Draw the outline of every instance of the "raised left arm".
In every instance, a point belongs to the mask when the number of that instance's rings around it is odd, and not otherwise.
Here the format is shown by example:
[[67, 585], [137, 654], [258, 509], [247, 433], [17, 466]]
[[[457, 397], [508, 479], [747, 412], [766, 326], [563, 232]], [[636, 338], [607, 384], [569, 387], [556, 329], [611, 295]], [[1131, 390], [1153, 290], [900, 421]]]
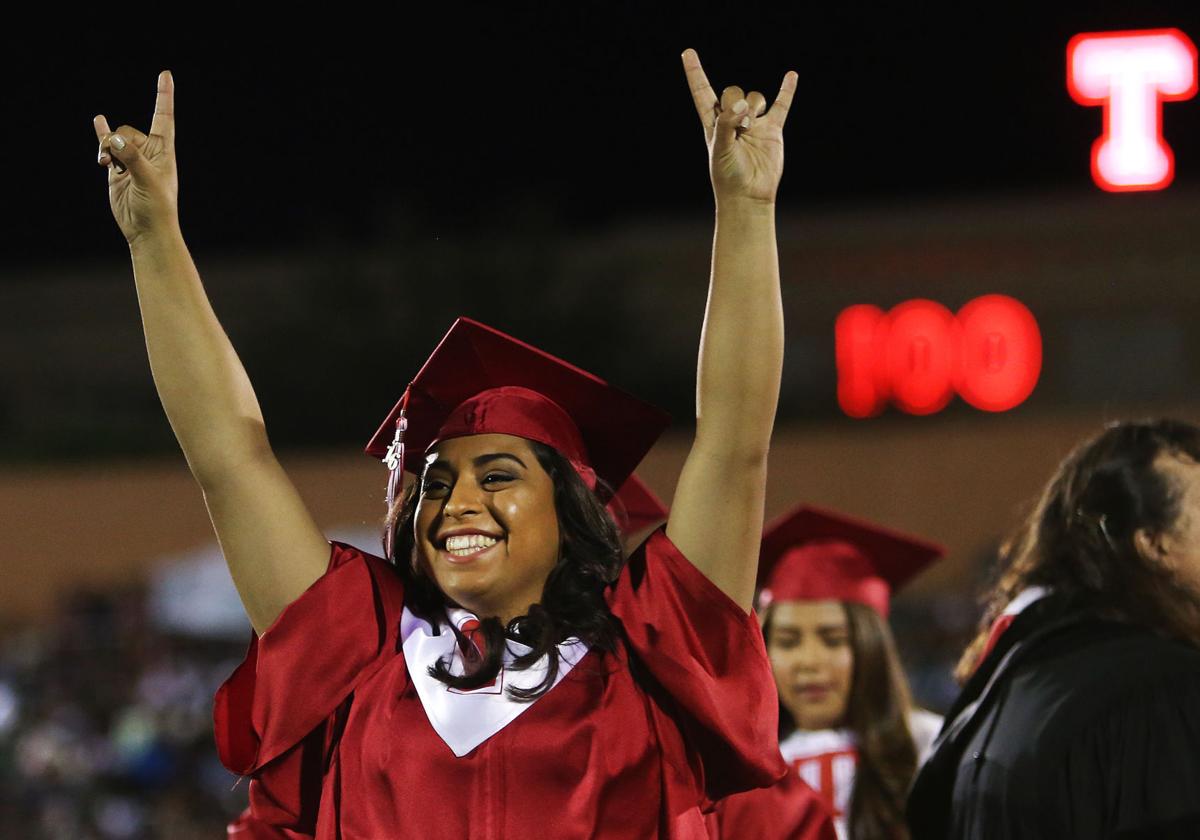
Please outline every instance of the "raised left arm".
[[779, 395], [783, 355], [783, 323], [774, 217], [775, 196], [783, 165], [782, 130], [798, 78], [794, 70], [787, 73], [773, 107], [765, 113], [765, 98], [755, 90], [745, 97], [739, 87], [727, 87], [718, 102], [693, 49], [683, 52], [684, 67], [708, 144], [716, 210], [711, 279], [697, 367], [697, 434], [678, 481], [666, 533], [695, 566], [745, 610], [752, 604], [763, 520], [768, 449]]

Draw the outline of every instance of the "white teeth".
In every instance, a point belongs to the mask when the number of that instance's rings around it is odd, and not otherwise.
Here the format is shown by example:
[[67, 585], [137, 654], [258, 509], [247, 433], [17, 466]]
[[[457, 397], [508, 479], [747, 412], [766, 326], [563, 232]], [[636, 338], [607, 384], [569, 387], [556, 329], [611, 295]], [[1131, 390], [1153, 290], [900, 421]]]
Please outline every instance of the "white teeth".
[[499, 541], [495, 538], [479, 534], [469, 534], [446, 537], [445, 547], [448, 552], [457, 556], [463, 556], [473, 553], [482, 548], [486, 548], [494, 545]]

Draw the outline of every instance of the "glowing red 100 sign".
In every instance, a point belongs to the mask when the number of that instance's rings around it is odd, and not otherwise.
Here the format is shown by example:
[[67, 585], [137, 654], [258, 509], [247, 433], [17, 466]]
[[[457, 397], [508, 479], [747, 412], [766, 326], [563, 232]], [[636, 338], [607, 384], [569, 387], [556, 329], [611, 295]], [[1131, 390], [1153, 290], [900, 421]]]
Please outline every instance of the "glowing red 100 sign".
[[1022, 303], [1010, 297], [993, 294], [970, 301], [955, 315], [941, 304], [927, 300], [910, 300], [895, 307], [888, 313], [873, 305], [855, 305], [841, 312], [835, 326], [839, 403], [846, 414], [860, 419], [878, 414], [889, 400], [905, 412], [920, 415], [935, 413], [945, 407], [956, 391], [971, 406], [994, 413], [1016, 407], [1030, 395], [1040, 375], [1042, 356], [1041, 335], [1033, 315]]

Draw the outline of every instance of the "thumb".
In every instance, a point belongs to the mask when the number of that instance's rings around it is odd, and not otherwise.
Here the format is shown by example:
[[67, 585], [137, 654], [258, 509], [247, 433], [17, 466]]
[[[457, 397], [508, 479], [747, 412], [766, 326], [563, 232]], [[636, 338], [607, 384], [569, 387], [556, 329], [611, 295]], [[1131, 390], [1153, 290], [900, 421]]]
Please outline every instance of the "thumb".
[[149, 173], [150, 165], [140, 153], [139, 144], [131, 132], [124, 132], [120, 128], [108, 138], [106, 145], [106, 151], [123, 167], [131, 172], [135, 179], [140, 180], [146, 177]]
[[745, 99], [739, 99], [729, 108], [722, 111], [717, 118], [714, 131], [714, 154], [724, 154], [729, 150], [735, 141], [737, 128], [746, 117], [748, 113], [748, 105]]

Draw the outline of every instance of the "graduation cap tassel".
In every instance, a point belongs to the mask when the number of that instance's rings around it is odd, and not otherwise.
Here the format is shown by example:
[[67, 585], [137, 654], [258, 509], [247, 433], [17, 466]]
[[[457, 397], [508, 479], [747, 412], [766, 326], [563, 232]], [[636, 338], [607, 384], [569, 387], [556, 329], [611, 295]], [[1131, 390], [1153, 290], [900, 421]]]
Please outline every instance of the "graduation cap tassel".
[[[404, 444], [403, 437], [407, 427], [407, 419], [402, 409], [396, 421], [395, 437], [389, 447], [385, 456], [382, 460], [389, 469], [389, 475], [386, 494], [386, 509], [390, 513], [401, 485], [404, 465]], [[384, 544], [385, 558], [394, 563], [394, 527], [389, 526], [386, 530], [384, 536]]]

